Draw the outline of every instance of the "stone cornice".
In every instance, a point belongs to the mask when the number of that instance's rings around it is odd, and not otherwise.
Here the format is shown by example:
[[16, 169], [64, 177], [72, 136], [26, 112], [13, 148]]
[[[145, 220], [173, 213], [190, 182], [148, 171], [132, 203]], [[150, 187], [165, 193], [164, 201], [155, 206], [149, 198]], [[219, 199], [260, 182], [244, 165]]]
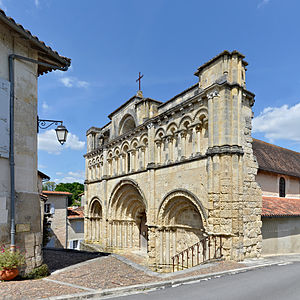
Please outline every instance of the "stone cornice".
[[210, 147], [207, 149], [206, 155], [209, 156], [219, 155], [226, 154], [232, 154], [243, 155], [244, 153], [243, 149], [241, 146], [235, 145], [224, 145], [220, 146], [216, 146]]

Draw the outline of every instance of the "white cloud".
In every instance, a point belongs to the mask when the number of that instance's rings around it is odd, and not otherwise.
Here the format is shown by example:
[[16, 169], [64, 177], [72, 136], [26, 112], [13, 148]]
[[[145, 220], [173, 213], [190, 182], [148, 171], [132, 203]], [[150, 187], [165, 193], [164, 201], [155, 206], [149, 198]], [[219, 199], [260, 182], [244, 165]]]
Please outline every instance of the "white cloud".
[[257, 8], [260, 8], [266, 5], [271, 1], [269, 0], [262, 0], [257, 6]]
[[284, 105], [280, 107], [269, 107], [264, 109], [258, 116], [253, 119], [253, 132], [260, 132], [264, 133], [265, 137], [272, 142], [277, 139], [284, 139], [296, 142], [300, 142], [300, 102], [293, 106]]
[[38, 7], [39, 5], [39, 0], [34, 0], [35, 6]]
[[38, 166], [38, 170], [45, 169], [47, 169], [47, 166], [40, 164]]
[[87, 88], [89, 85], [90, 84], [86, 81], [79, 80], [78, 78], [70, 76], [66, 76], [59, 79], [59, 80], [64, 86], [69, 88], [73, 87], [82, 88]]
[[42, 103], [42, 108], [44, 112], [48, 111], [49, 107], [49, 105], [45, 102]]
[[60, 173], [62, 176], [62, 178], [56, 178], [55, 177], [54, 182], [59, 183], [67, 183], [78, 182], [83, 183], [85, 179], [85, 172], [83, 171], [77, 171], [75, 172], [71, 171], [66, 174], [59, 172], [57, 172], [56, 174]]
[[85, 147], [85, 143], [84, 141], [80, 141], [79, 139], [76, 135], [69, 132], [68, 134], [66, 143], [63, 146], [59, 144], [57, 140], [56, 133], [54, 129], [52, 129], [38, 134], [38, 149], [41, 150], [46, 151], [51, 154], [56, 154], [56, 155], [60, 154], [63, 149], [68, 148], [72, 149], [73, 150], [81, 150]]

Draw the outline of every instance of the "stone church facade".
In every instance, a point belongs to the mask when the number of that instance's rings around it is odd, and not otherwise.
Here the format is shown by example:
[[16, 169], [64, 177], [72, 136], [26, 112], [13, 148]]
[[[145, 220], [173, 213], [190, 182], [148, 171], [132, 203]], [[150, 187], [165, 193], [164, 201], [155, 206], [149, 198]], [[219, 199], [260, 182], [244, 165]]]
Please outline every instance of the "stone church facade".
[[222, 236], [222, 243], [222, 252], [225, 259], [242, 260], [248, 257], [258, 257], [261, 251], [261, 210], [262, 204], [261, 191], [255, 180], [258, 166], [253, 154], [251, 133], [252, 107], [254, 103], [254, 95], [246, 89], [245, 76], [247, 63], [243, 55], [236, 51], [230, 52], [224, 51], [200, 67], [195, 74], [198, 79], [197, 83], [164, 103], [143, 96], [141, 91], [109, 115], [110, 122], [101, 128], [93, 127], [87, 131], [87, 141], [85, 195], [85, 242], [97, 244], [108, 250], [139, 250], [147, 253], [150, 265], [159, 267], [170, 265], [172, 256], [199, 241], [203, 236]]

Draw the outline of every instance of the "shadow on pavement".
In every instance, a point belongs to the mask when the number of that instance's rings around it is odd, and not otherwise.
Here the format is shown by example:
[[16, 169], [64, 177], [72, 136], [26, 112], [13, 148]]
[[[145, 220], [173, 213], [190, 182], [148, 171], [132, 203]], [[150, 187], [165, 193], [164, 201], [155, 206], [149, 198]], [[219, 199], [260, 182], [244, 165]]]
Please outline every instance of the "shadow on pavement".
[[110, 253], [102, 252], [91, 252], [83, 251], [68, 249], [46, 248], [43, 248], [43, 257], [44, 263], [48, 265], [48, 267], [51, 273], [57, 270], [76, 264], [89, 260], [99, 257], [102, 257], [110, 255]]

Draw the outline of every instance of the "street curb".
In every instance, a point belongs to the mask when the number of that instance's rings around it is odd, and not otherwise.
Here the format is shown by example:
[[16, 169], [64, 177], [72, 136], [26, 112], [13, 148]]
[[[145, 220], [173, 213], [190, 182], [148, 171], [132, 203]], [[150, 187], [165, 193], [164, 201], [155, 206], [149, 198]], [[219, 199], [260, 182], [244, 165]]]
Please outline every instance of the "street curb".
[[125, 293], [136, 292], [140, 291], [141, 292], [148, 290], [153, 290], [162, 289], [187, 283], [190, 283], [203, 280], [208, 280], [213, 278], [220, 277], [226, 275], [232, 275], [249, 271], [274, 265], [278, 265], [282, 261], [276, 261], [276, 262], [247, 267], [218, 272], [187, 277], [170, 280], [151, 283], [134, 285], [123, 287], [102, 290], [98, 292], [87, 292], [65, 295], [57, 296], [53, 297], [43, 298], [45, 300], [63, 300], [70, 299], [74, 300], [93, 299], [106, 296], [119, 296]]

